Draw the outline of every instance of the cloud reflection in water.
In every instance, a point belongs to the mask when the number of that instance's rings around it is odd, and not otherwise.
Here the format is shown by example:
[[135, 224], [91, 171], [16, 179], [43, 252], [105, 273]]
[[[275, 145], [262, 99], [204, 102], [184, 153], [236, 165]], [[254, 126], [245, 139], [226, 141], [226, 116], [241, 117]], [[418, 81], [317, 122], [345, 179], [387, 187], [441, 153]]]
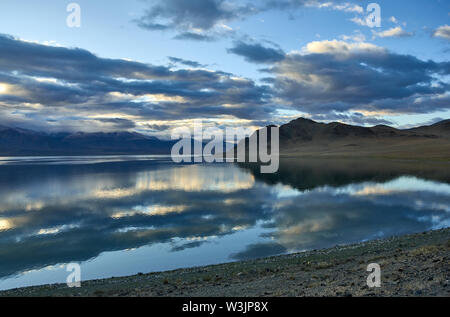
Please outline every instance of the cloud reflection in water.
[[[174, 165], [161, 159], [152, 161], [109, 162], [83, 165], [69, 164], [46, 166], [32, 164], [0, 166], [0, 277], [4, 278], [31, 271], [29, 274], [39, 274], [43, 268], [69, 262], [98, 261], [107, 252], [129, 251], [126, 256], [134, 263], [133, 257], [142, 246], [162, 245], [157, 258], [169, 258], [179, 253], [178, 262], [170, 266], [182, 267], [184, 252], [200, 252], [203, 256], [188, 264], [199, 265], [227, 260], [244, 259], [331, 246], [387, 236], [450, 226], [450, 185], [445, 181], [399, 173], [366, 172], [342, 178], [342, 171], [325, 171], [326, 175], [304, 176], [316, 167], [305, 164], [296, 166], [265, 179], [251, 169], [229, 164], [205, 165]], [[108, 262], [108, 271], [119, 274], [135, 274], [133, 265], [125, 271]], [[220, 256], [210, 254], [207, 245], [212, 243]], [[247, 238], [232, 239], [237, 233]], [[150, 263], [146, 270], [154, 270]]]

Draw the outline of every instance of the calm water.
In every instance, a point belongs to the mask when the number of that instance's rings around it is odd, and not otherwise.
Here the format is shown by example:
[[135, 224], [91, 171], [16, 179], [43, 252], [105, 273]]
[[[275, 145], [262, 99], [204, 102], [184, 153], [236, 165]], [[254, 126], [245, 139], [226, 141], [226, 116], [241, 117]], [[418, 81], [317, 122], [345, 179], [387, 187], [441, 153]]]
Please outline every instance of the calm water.
[[416, 166], [400, 163], [390, 166], [384, 162], [373, 163], [324, 161], [282, 161], [279, 173], [272, 175], [260, 175], [257, 167], [243, 167], [232, 164], [212, 164], [178, 165], [161, 156], [120, 157], [0, 158], [0, 289], [66, 281], [65, 263], [76, 262], [81, 264], [82, 280], [124, 275], [217, 263], [327, 247], [342, 244], [450, 226], [450, 178], [448, 166]]

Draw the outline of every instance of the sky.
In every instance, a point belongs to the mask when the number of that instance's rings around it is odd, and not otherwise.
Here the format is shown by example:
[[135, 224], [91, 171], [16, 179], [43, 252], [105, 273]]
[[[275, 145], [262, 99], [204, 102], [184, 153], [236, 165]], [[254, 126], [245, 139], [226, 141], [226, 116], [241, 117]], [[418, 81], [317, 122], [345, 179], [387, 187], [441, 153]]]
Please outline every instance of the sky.
[[[120, 1], [92, 0], [64, 1], [58, 0], [24, 1], [2, 0], [0, 4], [0, 125], [17, 127], [49, 132], [66, 131], [133, 131], [166, 138], [173, 128], [192, 125], [195, 120], [202, 120], [205, 126], [258, 128], [270, 124], [284, 124], [300, 116], [323, 122], [339, 121], [344, 123], [369, 126], [383, 124], [406, 128], [450, 118], [450, 1], [442, 0], [325, 1], [307, 0], [138, 0]], [[80, 20], [72, 19], [77, 11], [67, 11], [70, 3], [78, 4]], [[374, 2], [379, 9], [380, 24], [376, 25], [376, 12], [367, 7]], [[79, 21], [79, 27], [72, 24]]]

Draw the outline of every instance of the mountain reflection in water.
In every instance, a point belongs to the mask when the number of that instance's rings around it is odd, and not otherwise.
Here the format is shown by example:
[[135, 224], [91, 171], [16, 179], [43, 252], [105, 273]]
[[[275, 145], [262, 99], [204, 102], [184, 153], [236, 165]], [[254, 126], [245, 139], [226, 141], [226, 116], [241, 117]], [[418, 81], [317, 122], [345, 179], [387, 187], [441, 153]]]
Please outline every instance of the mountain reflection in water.
[[281, 161], [279, 173], [273, 174], [260, 174], [256, 165], [215, 164], [178, 165], [164, 157], [101, 158], [33, 158], [3, 159], [0, 168], [0, 289], [45, 283], [64, 282], [66, 275], [64, 263], [81, 262], [83, 280], [231, 261], [326, 247], [450, 226], [450, 172], [447, 164], [428, 165], [423, 163], [373, 161], [365, 162], [287, 159]]

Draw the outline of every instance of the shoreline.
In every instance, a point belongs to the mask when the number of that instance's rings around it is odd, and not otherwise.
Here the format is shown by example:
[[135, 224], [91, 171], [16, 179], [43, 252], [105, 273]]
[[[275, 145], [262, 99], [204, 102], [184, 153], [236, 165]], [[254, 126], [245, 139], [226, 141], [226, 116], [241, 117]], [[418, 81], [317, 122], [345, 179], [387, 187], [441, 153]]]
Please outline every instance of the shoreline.
[[[80, 288], [69, 288], [64, 284], [56, 284], [26, 287], [0, 291], [0, 296], [113, 296], [210, 297], [226, 297], [303, 296], [450, 296], [450, 228], [400, 236], [319, 250], [310, 251], [237, 262], [182, 269], [121, 277], [83, 281]], [[371, 263], [378, 263], [381, 268], [381, 288], [369, 288], [366, 282], [368, 274], [366, 266]]]

